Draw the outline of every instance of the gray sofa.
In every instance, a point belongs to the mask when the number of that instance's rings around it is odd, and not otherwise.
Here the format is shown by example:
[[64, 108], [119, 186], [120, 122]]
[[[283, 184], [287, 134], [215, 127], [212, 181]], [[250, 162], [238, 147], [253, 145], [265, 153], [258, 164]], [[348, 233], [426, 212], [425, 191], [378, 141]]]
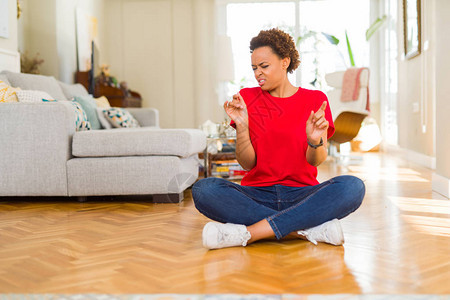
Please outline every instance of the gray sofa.
[[74, 131], [75, 112], [63, 102], [77, 95], [88, 95], [83, 86], [63, 84], [52, 77], [8, 72], [4, 71], [0, 73], [0, 80], [5, 81], [14, 87], [29, 90], [43, 90], [59, 101], [52, 103], [0, 103], [0, 197], [9, 196], [61, 196], [76, 197], [85, 201], [87, 196], [142, 195], [152, 195], [153, 202], [180, 202], [183, 198], [183, 191], [195, 182], [198, 176], [198, 154], [206, 147], [206, 135], [199, 129], [159, 129], [158, 110], [147, 108], [132, 108], [128, 109], [143, 127], [81, 131]]

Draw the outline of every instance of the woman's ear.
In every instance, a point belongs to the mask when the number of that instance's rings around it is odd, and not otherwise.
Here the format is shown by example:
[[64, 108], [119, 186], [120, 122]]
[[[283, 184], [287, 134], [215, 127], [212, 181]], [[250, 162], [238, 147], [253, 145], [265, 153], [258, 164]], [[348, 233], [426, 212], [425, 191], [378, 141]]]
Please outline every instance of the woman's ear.
[[287, 69], [289, 67], [291, 59], [289, 58], [291, 57], [285, 57], [287, 58], [283, 58], [282, 61], [282, 65], [283, 69]]

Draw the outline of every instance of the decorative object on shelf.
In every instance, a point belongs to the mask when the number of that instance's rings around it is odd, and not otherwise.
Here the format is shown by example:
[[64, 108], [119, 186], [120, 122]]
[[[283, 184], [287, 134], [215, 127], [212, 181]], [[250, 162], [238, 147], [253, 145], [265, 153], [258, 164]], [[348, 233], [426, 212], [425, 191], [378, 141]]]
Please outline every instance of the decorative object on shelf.
[[124, 95], [128, 97], [129, 95], [130, 97], [130, 91], [128, 87], [128, 83], [126, 81], [122, 81], [121, 83], [120, 81], [119, 87], [124, 93]]
[[129, 89], [127, 84], [124, 80], [120, 88], [119, 88], [115, 77], [110, 76], [109, 71], [109, 65], [104, 64], [100, 73], [100, 75], [95, 78], [95, 83], [91, 88], [91, 81], [90, 79], [93, 73], [92, 71], [80, 72], [80, 71], [76, 73], [76, 82], [82, 84], [87, 90], [92, 90], [90, 93], [94, 95], [94, 97], [98, 98], [102, 96], [106, 97], [112, 107], [142, 107], [142, 98], [140, 94]]
[[230, 180], [240, 180], [248, 172], [242, 168], [236, 159], [235, 149], [236, 145], [236, 138], [220, 137], [209, 137], [207, 140], [207, 144], [203, 153], [200, 153], [199, 157], [204, 160], [201, 170], [205, 178], [211, 176], [224, 178]]
[[224, 137], [235, 138], [236, 136], [236, 130], [231, 126], [230, 125], [230, 120], [229, 120], [226, 118], [225, 118], [221, 125], [220, 132], [220, 137]]
[[40, 74], [40, 69], [39, 71], [40, 65], [45, 62], [44, 61], [44, 60], [39, 58], [40, 53], [37, 53], [35, 57], [31, 58], [26, 51], [25, 53], [21, 53], [20, 58], [21, 68], [21, 72], [23, 73], [36, 74]]
[[102, 64], [100, 67], [100, 74], [96, 77], [95, 78], [95, 84], [103, 85], [105, 86], [118, 87], [117, 80], [116, 78], [110, 75], [109, 65], [105, 64]]
[[417, 56], [421, 53], [421, 9], [420, 0], [403, 0], [403, 21], [404, 43], [404, 48], [405, 58], [409, 59], [413, 58]]
[[200, 126], [202, 130], [207, 136], [208, 137], [218, 137], [219, 135], [220, 128], [220, 124], [217, 124], [211, 121], [212, 120], [207, 120]]

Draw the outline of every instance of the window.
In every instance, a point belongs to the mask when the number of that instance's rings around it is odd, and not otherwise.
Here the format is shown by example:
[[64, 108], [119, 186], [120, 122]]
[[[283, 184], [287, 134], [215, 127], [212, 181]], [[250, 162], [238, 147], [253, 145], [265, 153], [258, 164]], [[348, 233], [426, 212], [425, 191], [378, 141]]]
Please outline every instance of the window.
[[[298, 43], [301, 63], [299, 69], [288, 77], [293, 84], [307, 88], [320, 89], [326, 89], [324, 74], [338, 70], [343, 70], [350, 65], [348, 55], [345, 31], [347, 31], [355, 60], [356, 66], [369, 66], [369, 44], [365, 39], [365, 31], [370, 25], [370, 0], [334, 0], [298, 1], [247, 3], [238, 3], [225, 0], [221, 1], [224, 12], [219, 10], [219, 14], [227, 14], [218, 20], [225, 20], [226, 24], [218, 24], [219, 29], [225, 27], [226, 34], [231, 37], [234, 57], [235, 83], [231, 88], [231, 94], [235, 93], [242, 86], [257, 86], [251, 67], [249, 44], [251, 38], [257, 35], [260, 30], [277, 27], [290, 33], [296, 42], [299, 36], [303, 36], [308, 32], [314, 31], [316, 34]], [[340, 41], [338, 46], [332, 45], [321, 32], [336, 36]]]
[[[279, 2], [277, 3], [240, 3], [227, 5], [227, 21], [226, 28], [227, 35], [231, 36], [235, 68], [235, 80], [236, 84], [233, 92], [237, 92], [240, 86], [257, 86], [251, 66], [251, 61], [249, 45], [251, 38], [257, 35], [260, 30], [277, 27], [288, 32], [294, 36], [295, 24], [295, 3], [291, 2]], [[289, 74], [289, 78], [291, 82], [295, 82], [295, 74]]]
[[[351, 66], [348, 51], [345, 32], [347, 33], [355, 62], [355, 66], [369, 66], [369, 44], [365, 39], [365, 32], [370, 25], [369, 21], [370, 17], [370, 2], [367, 0], [323, 0], [319, 1], [299, 1], [299, 35], [304, 36], [311, 32], [316, 33], [298, 45], [302, 62], [300, 67], [301, 77], [300, 85], [307, 88], [311, 88], [326, 89], [324, 75], [339, 70], [344, 70]], [[338, 45], [331, 44], [322, 32], [334, 36], [339, 39]]]

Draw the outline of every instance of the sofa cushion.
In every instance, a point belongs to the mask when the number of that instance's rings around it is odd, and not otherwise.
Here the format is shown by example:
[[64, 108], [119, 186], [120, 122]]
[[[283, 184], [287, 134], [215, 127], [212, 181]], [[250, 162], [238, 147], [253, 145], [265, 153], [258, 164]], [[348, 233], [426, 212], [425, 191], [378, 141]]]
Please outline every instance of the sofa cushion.
[[110, 122], [113, 127], [118, 128], [131, 128], [140, 127], [139, 123], [138, 122], [126, 109], [118, 107], [113, 107], [109, 108], [105, 108], [103, 109], [103, 113], [107, 120]]
[[7, 71], [3, 71], [2, 74], [6, 75], [12, 87], [18, 87], [25, 90], [37, 90], [44, 91], [51, 95], [54, 99], [61, 100], [67, 100], [62, 90], [57, 81], [54, 77], [41, 75], [28, 74], [22, 73], [18, 73]]
[[3, 81], [5, 84], [10, 85], [10, 82], [8, 80], [6, 75], [1, 73], [0, 74], [0, 81]]
[[37, 103], [42, 102], [46, 100], [48, 101], [52, 101], [55, 99], [47, 93], [43, 91], [36, 90], [20, 90], [16, 92], [17, 96], [19, 102], [32, 103]]
[[92, 96], [88, 95], [86, 96], [75, 96], [74, 99], [77, 102], [81, 105], [87, 116], [87, 120], [90, 122], [91, 128], [92, 129], [94, 130], [101, 129], [101, 125], [97, 114], [97, 106], [95, 101]]
[[73, 158], [67, 161], [68, 190], [69, 196], [139, 195], [180, 193], [194, 183], [198, 176], [198, 163], [197, 156], [195, 155], [185, 158], [181, 158], [174, 156], [148, 156], [114, 157], [78, 158]]
[[203, 151], [206, 146], [206, 136], [201, 130], [195, 129], [162, 129], [156, 128], [143, 127], [139, 128], [126, 128], [107, 130], [99, 130], [80, 132], [76, 132], [73, 137], [73, 145], [72, 152], [75, 157], [94, 157], [117, 156], [167, 155], [171, 155], [183, 157], [187, 157], [193, 154]]
[[89, 94], [85, 87], [82, 85], [78, 83], [79, 84], [67, 84], [60, 81], [57, 81], [62, 91], [67, 99], [71, 99], [75, 97], [76, 96], [88, 96]]
[[20, 91], [20, 88], [14, 88], [10, 86], [8, 82], [2, 81], [0, 78], [0, 103], [3, 102], [18, 102], [17, 92]]

